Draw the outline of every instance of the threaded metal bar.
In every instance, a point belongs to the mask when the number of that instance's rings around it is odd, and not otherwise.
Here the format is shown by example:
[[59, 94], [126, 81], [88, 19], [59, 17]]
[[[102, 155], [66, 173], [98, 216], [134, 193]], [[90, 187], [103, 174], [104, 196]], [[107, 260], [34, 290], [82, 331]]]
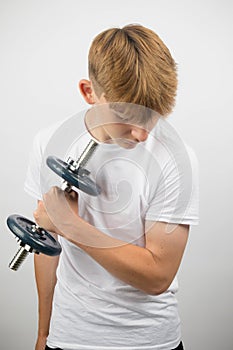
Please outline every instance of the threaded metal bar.
[[[78, 159], [78, 160], [72, 163], [72, 167], [74, 170], [78, 170], [79, 168], [83, 168], [84, 166], [89, 160], [93, 154], [96, 149], [98, 145], [98, 143], [93, 140], [90, 140], [88, 144]], [[61, 189], [69, 193], [70, 192], [72, 191], [72, 185], [68, 183], [68, 182], [64, 180], [61, 185]]]
[[19, 249], [12, 260], [9, 265], [9, 268], [15, 271], [17, 271], [20, 266], [23, 262], [29, 253], [28, 251], [23, 248], [25, 247], [20, 247]]
[[61, 185], [60, 187], [62, 190], [68, 192], [66, 193], [70, 193], [72, 190], [72, 185], [71, 185], [66, 181], [64, 180]]
[[77, 170], [79, 167], [83, 167], [88, 161], [96, 149], [98, 145], [94, 140], [90, 140], [90, 141], [86, 147], [77, 161], [73, 164]]

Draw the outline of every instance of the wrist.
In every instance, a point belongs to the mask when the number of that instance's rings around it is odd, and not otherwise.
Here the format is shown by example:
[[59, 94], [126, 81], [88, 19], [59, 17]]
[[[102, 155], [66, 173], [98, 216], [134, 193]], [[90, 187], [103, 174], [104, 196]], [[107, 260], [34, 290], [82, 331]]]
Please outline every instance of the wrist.
[[74, 233], [77, 234], [78, 227], [79, 221], [80, 218], [76, 215], [71, 215], [68, 217], [66, 217], [66, 220], [58, 220], [54, 221], [54, 227], [53, 232], [57, 235], [61, 236], [66, 239], [69, 240]]
[[68, 221], [67, 219], [67, 222], [62, 224], [61, 225], [59, 228], [59, 232], [58, 234], [62, 236], [67, 240], [78, 245], [79, 242], [82, 241], [82, 237], [86, 235], [86, 231], [85, 224], [89, 225], [88, 224], [88, 223], [81, 218], [77, 216], [73, 217]]
[[110, 236], [100, 231], [95, 227], [90, 224], [83, 219], [79, 217], [71, 221], [68, 228], [64, 229], [63, 233], [65, 233], [63, 237], [72, 243], [76, 245], [82, 249], [88, 251], [93, 248], [104, 248], [117, 247], [123, 243], [125, 243]]

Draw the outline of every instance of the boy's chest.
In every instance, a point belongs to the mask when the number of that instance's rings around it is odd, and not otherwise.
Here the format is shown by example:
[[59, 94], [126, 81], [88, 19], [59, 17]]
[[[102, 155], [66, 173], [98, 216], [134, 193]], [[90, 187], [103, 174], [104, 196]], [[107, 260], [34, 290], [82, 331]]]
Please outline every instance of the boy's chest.
[[[144, 220], [146, 211], [148, 207], [149, 195], [152, 190], [156, 185], [156, 174], [151, 173], [151, 165], [145, 157], [145, 153], [139, 151], [135, 152], [122, 150], [118, 148], [111, 152], [103, 152], [100, 147], [94, 154], [92, 160], [87, 164], [87, 168], [91, 173], [91, 178], [101, 187], [101, 193], [97, 198], [80, 192], [80, 215], [92, 224], [109, 233], [109, 230], [115, 236], [119, 237], [120, 228], [124, 228], [124, 240], [127, 234], [130, 240], [135, 238], [134, 234], [141, 235], [144, 229]], [[114, 230], [117, 230], [117, 235], [114, 234]]]
[[108, 206], [115, 210], [119, 211], [133, 200], [135, 201], [141, 197], [146, 198], [148, 189], [152, 184], [150, 179], [151, 175], [148, 173], [149, 165], [144, 162], [143, 157], [143, 153], [138, 150], [134, 152], [122, 150], [118, 148], [111, 151], [105, 151], [100, 148], [93, 156], [92, 161], [87, 165], [87, 169], [91, 172], [91, 176], [101, 189], [101, 193], [98, 197], [99, 203], [103, 202], [105, 206]]

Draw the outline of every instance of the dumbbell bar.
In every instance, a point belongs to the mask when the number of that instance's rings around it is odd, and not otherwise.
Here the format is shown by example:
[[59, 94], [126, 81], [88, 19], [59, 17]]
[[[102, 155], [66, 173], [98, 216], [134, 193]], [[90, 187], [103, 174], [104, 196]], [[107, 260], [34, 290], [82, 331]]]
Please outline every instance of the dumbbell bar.
[[37, 254], [42, 253], [47, 255], [54, 256], [61, 254], [61, 247], [58, 241], [48, 232], [39, 227], [33, 222], [26, 218], [22, 216], [16, 215], [12, 215], [7, 218], [7, 224], [10, 230], [14, 233], [19, 244], [20, 248], [9, 265], [12, 270], [17, 270], [29, 253], [35, 253]]
[[[9, 266], [12, 270], [16, 271], [28, 255], [30, 253], [34, 253], [38, 254], [41, 253], [52, 256], [60, 255], [61, 251], [61, 247], [59, 243], [50, 233], [36, 225], [35, 223], [22, 216], [14, 214], [7, 218], [7, 225], [15, 236], [20, 246], [19, 249], [10, 263]], [[93, 196], [96, 196], [100, 194], [101, 190], [99, 186], [93, 182], [89, 176], [90, 172], [84, 168], [84, 166], [90, 158], [98, 145], [94, 140], [91, 140], [77, 161], [70, 158], [65, 162], [54, 156], [49, 156], [46, 160], [48, 167], [64, 180], [64, 181], [61, 187], [64, 191], [70, 192], [73, 186]]]

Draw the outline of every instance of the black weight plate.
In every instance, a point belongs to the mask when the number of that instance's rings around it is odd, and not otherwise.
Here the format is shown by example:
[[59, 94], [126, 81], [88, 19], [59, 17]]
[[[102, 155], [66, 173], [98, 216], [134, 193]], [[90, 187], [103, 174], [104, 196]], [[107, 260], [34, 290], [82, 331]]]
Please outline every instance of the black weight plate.
[[9, 228], [23, 243], [28, 245], [34, 249], [39, 252], [47, 255], [54, 256], [61, 254], [61, 247], [58, 241], [48, 232], [40, 228], [41, 234], [37, 232], [33, 232], [33, 226], [35, 223], [25, 217], [16, 214], [10, 215], [7, 219], [7, 224]]
[[95, 196], [100, 195], [101, 191], [100, 187], [91, 180], [81, 169], [80, 174], [70, 169], [68, 163], [65, 162], [54, 156], [49, 156], [46, 160], [48, 167], [52, 170], [59, 176], [69, 183], [70, 185], [75, 187], [90, 195]]

